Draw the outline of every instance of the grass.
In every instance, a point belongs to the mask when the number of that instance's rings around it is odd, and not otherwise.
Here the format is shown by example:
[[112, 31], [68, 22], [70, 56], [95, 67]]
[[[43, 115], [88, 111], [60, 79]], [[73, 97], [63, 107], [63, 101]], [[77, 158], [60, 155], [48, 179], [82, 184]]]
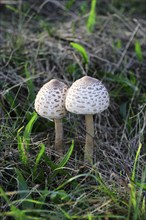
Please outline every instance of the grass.
[[96, 8], [97, 0], [92, 0], [91, 3], [91, 7], [89, 16], [87, 22], [87, 29], [90, 33], [91, 32], [94, 30], [94, 26], [96, 23]]
[[[127, 1], [113, 1], [113, 5], [108, 3], [104, 9], [102, 1], [93, 1], [92, 6], [90, 1], [54, 1], [54, 3], [46, 2], [44, 7], [39, 1], [34, 2], [30, 0], [26, 3], [24, 0], [21, 5], [8, 3], [1, 8], [0, 45], [0, 163], [0, 218], [4, 220], [10, 219], [19, 220], [56, 220], [61, 219], [110, 220], [114, 219], [137, 220], [146, 220], [146, 214], [146, 101], [146, 92], [145, 61], [146, 57], [145, 30], [146, 24], [143, 11], [142, 3], [137, 5], [137, 1], [125, 3]], [[34, 112], [34, 103], [35, 95], [42, 85], [52, 78], [60, 79], [69, 85], [85, 74], [90, 75], [103, 81], [110, 94], [110, 108], [100, 115], [95, 115], [94, 165], [83, 164], [83, 151], [85, 136], [84, 117], [68, 113], [63, 122], [64, 128], [64, 148], [65, 152], [62, 158], [54, 150], [54, 123], [40, 117]], [[91, 16], [93, 11], [95, 18], [92, 22]], [[86, 27], [91, 28], [89, 32]]]

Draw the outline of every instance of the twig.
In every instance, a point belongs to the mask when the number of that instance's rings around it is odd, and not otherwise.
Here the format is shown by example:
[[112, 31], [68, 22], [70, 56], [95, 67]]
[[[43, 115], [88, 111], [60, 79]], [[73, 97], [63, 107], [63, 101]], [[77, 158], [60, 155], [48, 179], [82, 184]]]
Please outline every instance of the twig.
[[140, 26], [139, 22], [132, 34], [127, 44], [126, 45], [126, 46], [121, 56], [119, 61], [118, 62], [116, 66], [116, 69], [115, 70], [119, 68], [123, 60], [130, 45], [132, 41], [138, 30]]

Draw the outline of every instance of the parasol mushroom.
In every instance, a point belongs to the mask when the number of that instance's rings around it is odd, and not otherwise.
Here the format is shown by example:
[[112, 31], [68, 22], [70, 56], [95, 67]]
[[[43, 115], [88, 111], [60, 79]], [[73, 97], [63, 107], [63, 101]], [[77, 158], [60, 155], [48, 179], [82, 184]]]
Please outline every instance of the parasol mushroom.
[[65, 106], [66, 104], [66, 109], [70, 112], [77, 114], [84, 114], [85, 116], [86, 132], [86, 142], [85, 147], [84, 160], [88, 162], [91, 162], [93, 157], [93, 147], [94, 143], [93, 142], [94, 134], [94, 130], [93, 115], [101, 112], [108, 108], [109, 104], [109, 95], [107, 90], [103, 84], [102, 83], [102, 82], [97, 79], [87, 76], [85, 76], [75, 81], [72, 85], [68, 90], [66, 97]]
[[65, 115], [66, 114], [65, 105], [65, 100], [67, 89], [67, 85], [64, 83], [56, 79], [53, 79], [48, 82], [49, 83], [44, 84], [42, 88], [39, 91], [36, 97], [34, 106], [37, 113], [41, 116], [50, 120], [53, 120], [55, 123], [55, 149], [58, 153], [62, 154], [63, 152], [63, 130], [62, 119]]

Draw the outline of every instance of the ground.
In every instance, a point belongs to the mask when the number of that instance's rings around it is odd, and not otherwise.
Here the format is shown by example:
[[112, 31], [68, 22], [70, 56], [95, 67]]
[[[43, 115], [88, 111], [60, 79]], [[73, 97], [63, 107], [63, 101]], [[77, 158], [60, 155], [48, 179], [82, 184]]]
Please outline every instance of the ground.
[[[109, 1], [69, 0], [31, 1], [2, 1], [0, 5], [0, 205], [0, 215], [2, 219], [14, 219], [18, 220], [36, 219], [40, 220], [77, 219], [99, 219], [108, 220], [117, 219], [138, 220], [146, 219], [146, 61], [146, 24], [145, 1]], [[34, 110], [34, 101], [37, 93], [42, 86], [52, 78], [58, 79], [70, 86], [76, 80], [86, 75], [100, 79], [110, 93], [110, 107], [100, 114], [94, 116], [95, 137], [94, 142], [94, 164], [85, 164], [83, 160], [85, 137], [85, 127], [84, 116], [67, 113], [63, 120], [64, 136], [64, 155], [63, 159], [54, 149], [54, 123], [37, 115]]]

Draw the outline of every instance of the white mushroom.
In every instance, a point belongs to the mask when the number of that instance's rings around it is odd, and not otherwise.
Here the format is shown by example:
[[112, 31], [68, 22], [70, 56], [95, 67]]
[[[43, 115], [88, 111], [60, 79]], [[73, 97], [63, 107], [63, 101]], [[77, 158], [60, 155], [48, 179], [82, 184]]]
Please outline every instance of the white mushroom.
[[67, 89], [67, 85], [60, 81], [56, 79], [52, 79], [52, 80], [45, 84], [39, 91], [36, 97], [34, 106], [37, 113], [41, 116], [50, 120], [54, 120], [55, 124], [55, 150], [61, 154], [63, 153], [63, 130], [62, 119], [65, 115], [66, 114], [65, 105], [65, 100]]
[[109, 95], [106, 88], [105, 87], [100, 81], [94, 78], [87, 76], [85, 76], [80, 79], [74, 82], [72, 85], [68, 90], [66, 97], [65, 106], [66, 104], [66, 109], [70, 112], [77, 114], [84, 114], [85, 116], [86, 130], [86, 137], [85, 152], [84, 157], [85, 161], [90, 162], [92, 161], [93, 155], [93, 144], [94, 132], [93, 115], [101, 112], [108, 108], [109, 104]]

